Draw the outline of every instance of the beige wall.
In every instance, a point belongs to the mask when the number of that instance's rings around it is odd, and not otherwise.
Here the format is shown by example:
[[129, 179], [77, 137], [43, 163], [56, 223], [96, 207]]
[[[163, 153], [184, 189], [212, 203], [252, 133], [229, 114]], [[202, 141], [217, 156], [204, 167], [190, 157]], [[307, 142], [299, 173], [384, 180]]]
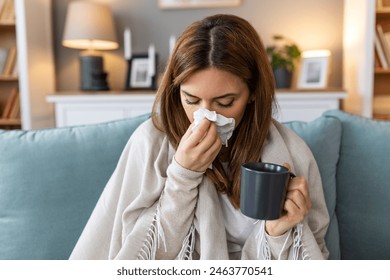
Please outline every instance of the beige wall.
[[[133, 51], [138, 53], [147, 52], [148, 44], [153, 43], [160, 56], [161, 66], [165, 63], [168, 53], [168, 39], [171, 34], [179, 35], [188, 24], [205, 16], [217, 13], [231, 13], [245, 18], [252, 23], [262, 38], [265, 45], [270, 44], [272, 34], [282, 34], [294, 40], [302, 50], [328, 48], [332, 53], [332, 64], [330, 82], [330, 86], [337, 87], [342, 86], [342, 58], [343, 0], [242, 0], [242, 5], [234, 8], [197, 9], [187, 10], [160, 10], [158, 6], [158, 0], [83, 0], [104, 3], [110, 6], [114, 14], [119, 42], [121, 46], [119, 50], [105, 51], [105, 67], [109, 75], [109, 83], [112, 89], [118, 90], [123, 89], [126, 69], [123, 57], [123, 30], [127, 25], [132, 29]], [[65, 48], [61, 45], [61, 41], [67, 5], [71, 0], [53, 0], [53, 14], [57, 83], [57, 90], [75, 90], [79, 89], [78, 50]]]

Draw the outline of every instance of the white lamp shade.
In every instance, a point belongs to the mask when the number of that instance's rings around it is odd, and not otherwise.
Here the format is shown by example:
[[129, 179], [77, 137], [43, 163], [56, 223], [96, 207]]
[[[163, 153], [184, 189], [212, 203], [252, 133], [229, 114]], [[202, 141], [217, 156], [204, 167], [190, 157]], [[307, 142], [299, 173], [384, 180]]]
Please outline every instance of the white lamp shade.
[[110, 50], [118, 48], [118, 45], [116, 37], [114, 21], [110, 9], [104, 5], [96, 3], [75, 1], [70, 3], [68, 7], [62, 44], [66, 47], [79, 49], [100, 50]]

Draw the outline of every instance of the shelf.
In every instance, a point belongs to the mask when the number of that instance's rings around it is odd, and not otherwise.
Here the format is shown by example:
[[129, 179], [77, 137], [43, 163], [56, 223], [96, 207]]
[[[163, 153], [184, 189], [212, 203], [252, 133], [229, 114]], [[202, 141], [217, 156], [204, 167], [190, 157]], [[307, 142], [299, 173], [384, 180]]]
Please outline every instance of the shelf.
[[15, 22], [0, 22], [0, 28], [14, 28], [16, 27]]
[[390, 120], [390, 96], [382, 95], [375, 95], [373, 101], [373, 117], [374, 119], [383, 120]]
[[12, 76], [0, 76], [0, 81], [3, 82], [16, 82], [18, 81], [18, 77]]
[[375, 74], [390, 74], [390, 68], [386, 69], [382, 68], [375, 68]]
[[376, 15], [379, 16], [390, 16], [390, 8], [386, 9], [377, 9], [376, 11]]
[[386, 121], [390, 121], [390, 114], [385, 115], [381, 114], [378, 114], [374, 112], [373, 119], [378, 120]]
[[385, 120], [390, 120], [390, 96], [375, 96], [373, 100], [373, 115], [374, 119]]
[[0, 117], [0, 126], [20, 126], [21, 124], [21, 119], [1, 119]]

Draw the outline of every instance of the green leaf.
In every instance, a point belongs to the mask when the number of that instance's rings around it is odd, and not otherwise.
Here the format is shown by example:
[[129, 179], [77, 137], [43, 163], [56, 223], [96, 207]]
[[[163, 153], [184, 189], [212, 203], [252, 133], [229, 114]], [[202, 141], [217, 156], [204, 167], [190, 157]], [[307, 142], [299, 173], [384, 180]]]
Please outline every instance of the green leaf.
[[267, 46], [266, 51], [273, 69], [280, 68], [285, 68], [290, 71], [295, 71], [295, 64], [299, 59], [301, 55], [301, 52], [299, 48], [296, 44], [285, 39], [285, 37], [281, 35], [274, 35], [273, 38], [274, 41], [278, 41], [285, 40], [286, 42], [282, 45], [275, 45]]

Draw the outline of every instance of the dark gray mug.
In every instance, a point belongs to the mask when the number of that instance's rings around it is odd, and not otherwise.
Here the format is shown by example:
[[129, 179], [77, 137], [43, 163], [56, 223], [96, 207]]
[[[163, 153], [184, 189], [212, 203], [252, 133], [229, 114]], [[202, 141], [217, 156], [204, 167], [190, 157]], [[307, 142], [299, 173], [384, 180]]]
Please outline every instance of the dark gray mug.
[[286, 167], [272, 163], [254, 162], [249, 162], [241, 165], [240, 200], [240, 209], [243, 214], [249, 217], [262, 220], [274, 220], [279, 218], [282, 214], [288, 185], [290, 178], [295, 176]]

